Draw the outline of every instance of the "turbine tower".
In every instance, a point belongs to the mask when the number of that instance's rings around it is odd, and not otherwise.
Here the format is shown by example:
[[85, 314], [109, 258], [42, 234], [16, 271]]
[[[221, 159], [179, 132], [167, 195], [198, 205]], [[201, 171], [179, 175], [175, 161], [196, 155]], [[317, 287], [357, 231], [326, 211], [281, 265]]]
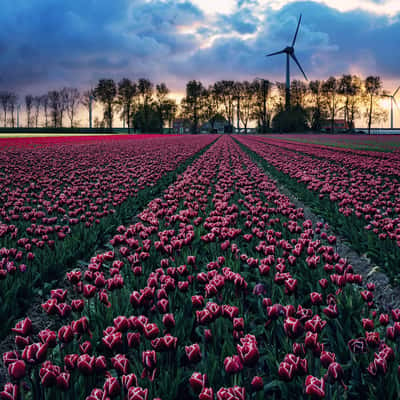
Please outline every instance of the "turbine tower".
[[384, 94], [383, 97], [387, 97], [390, 98], [391, 106], [391, 129], [393, 129], [394, 115], [394, 111], [393, 102], [396, 106], [398, 110], [399, 109], [398, 105], [395, 99], [395, 97], [398, 92], [400, 88], [400, 86], [399, 86], [392, 95]]
[[288, 46], [282, 50], [272, 53], [266, 55], [267, 57], [285, 53], [286, 55], [286, 88], [285, 93], [286, 91], [285, 102], [285, 109], [288, 111], [290, 108], [290, 57], [293, 59], [304, 76], [307, 81], [309, 81], [299, 62], [294, 52], [294, 45], [295, 45], [299, 29], [302, 17], [302, 14], [300, 16], [297, 27], [291, 46]]

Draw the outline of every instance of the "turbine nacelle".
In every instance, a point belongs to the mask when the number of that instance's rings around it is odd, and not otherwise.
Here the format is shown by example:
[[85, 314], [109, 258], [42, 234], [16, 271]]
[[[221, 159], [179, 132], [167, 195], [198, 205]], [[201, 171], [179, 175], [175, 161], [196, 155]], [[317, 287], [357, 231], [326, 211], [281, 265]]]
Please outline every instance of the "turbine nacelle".
[[294, 53], [294, 47], [292, 46], [287, 46], [283, 51], [288, 54], [291, 55], [295, 54]]

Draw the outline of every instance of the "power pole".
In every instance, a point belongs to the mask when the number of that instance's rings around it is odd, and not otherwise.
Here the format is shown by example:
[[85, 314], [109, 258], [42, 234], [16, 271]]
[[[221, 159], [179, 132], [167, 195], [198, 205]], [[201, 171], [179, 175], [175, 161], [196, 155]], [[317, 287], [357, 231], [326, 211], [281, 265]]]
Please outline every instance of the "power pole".
[[19, 128], [19, 116], [20, 108], [20, 104], [18, 104], [17, 107], [17, 128]]
[[267, 80], [263, 79], [263, 133], [266, 133], [266, 81]]
[[290, 111], [291, 104], [290, 103], [290, 70], [289, 53], [287, 53], [286, 56], [286, 83], [285, 92], [286, 96], [285, 101], [285, 109], [286, 111]]
[[91, 130], [92, 128], [92, 107], [93, 95], [94, 94], [90, 93], [89, 98], [89, 126]]
[[240, 133], [240, 97], [238, 94], [237, 99], [237, 133]]

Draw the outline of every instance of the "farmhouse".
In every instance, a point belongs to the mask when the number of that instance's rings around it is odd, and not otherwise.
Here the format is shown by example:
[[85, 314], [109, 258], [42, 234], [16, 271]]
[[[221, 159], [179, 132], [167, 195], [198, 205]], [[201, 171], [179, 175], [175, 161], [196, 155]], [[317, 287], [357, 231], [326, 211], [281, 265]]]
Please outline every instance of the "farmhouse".
[[191, 122], [189, 119], [179, 118], [177, 119], [175, 119], [173, 123], [173, 133], [178, 134], [190, 133], [191, 129]]
[[[335, 119], [334, 122], [334, 131], [338, 132], [342, 132], [350, 130], [349, 129], [349, 124], [343, 119]], [[331, 130], [331, 120], [324, 120], [321, 127], [321, 131], [330, 132]]]

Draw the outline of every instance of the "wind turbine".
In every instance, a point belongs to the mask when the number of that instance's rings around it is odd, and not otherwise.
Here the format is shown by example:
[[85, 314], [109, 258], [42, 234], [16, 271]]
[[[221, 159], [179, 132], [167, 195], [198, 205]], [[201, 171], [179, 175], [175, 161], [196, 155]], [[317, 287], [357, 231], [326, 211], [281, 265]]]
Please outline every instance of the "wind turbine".
[[290, 57], [293, 59], [304, 76], [307, 81], [309, 81], [299, 62], [294, 52], [294, 47], [299, 29], [302, 17], [301, 13], [300, 15], [297, 27], [291, 46], [288, 46], [282, 50], [272, 53], [266, 55], [267, 57], [276, 55], [286, 53], [286, 92], [285, 107], [287, 111], [290, 109]]
[[391, 99], [391, 129], [393, 129], [394, 115], [393, 102], [396, 106], [398, 110], [399, 108], [399, 107], [395, 99], [395, 97], [398, 92], [400, 88], [400, 86], [399, 86], [392, 95], [385, 94], [381, 96], [386, 97], [387, 97]]

